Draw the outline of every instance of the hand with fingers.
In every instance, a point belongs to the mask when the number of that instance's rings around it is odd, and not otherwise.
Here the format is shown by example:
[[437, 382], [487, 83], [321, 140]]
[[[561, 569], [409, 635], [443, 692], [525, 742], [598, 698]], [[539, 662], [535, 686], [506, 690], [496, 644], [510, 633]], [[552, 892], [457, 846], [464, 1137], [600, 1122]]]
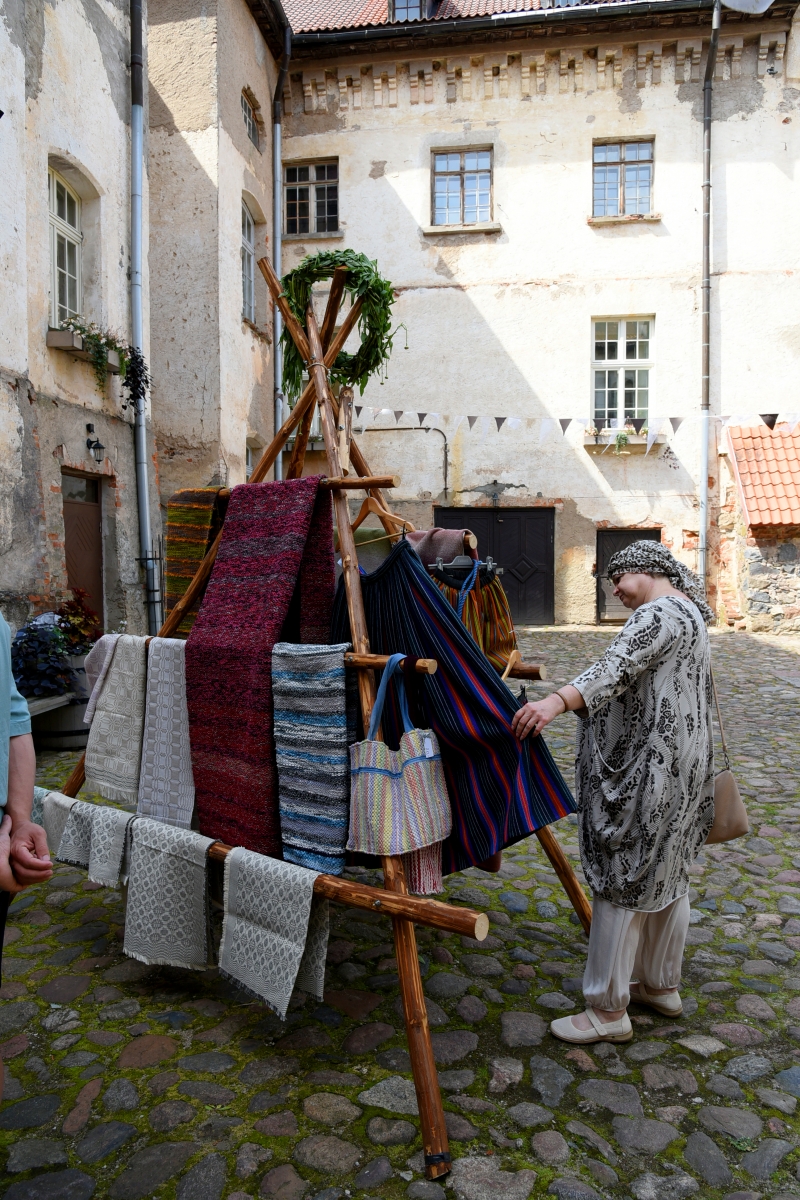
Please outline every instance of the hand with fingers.
[[10, 816], [4, 814], [0, 823], [0, 889], [13, 895], [23, 890], [25, 885], [17, 881], [12, 870], [10, 862], [11, 838], [11, 828], [12, 824]]
[[23, 887], [47, 881], [52, 877], [52, 866], [45, 831], [40, 825], [24, 820], [14, 825], [10, 840], [10, 864], [19, 885]]
[[512, 730], [517, 738], [521, 740], [530, 735], [537, 736], [553, 719], [566, 711], [566, 705], [564, 699], [556, 692], [542, 700], [527, 703], [516, 712], [512, 720]]

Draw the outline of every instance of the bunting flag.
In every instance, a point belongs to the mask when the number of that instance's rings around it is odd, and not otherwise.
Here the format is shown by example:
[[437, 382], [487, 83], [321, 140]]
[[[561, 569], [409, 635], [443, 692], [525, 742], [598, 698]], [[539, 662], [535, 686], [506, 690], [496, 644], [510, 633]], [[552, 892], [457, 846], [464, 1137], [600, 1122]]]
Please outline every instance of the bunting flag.
[[773, 430], [778, 419], [779, 413], [772, 413], [770, 414], [759, 414], [764, 424], [771, 430]]
[[354, 406], [354, 410], [356, 418], [359, 419], [363, 408], [363, 406]]
[[509, 417], [508, 420], [508, 428], [511, 430], [516, 430], [522, 428], [522, 419], [515, 417]]
[[683, 417], [670, 417], [669, 420], [674, 434], [677, 432], [684, 419]]
[[467, 418], [469, 425], [470, 431], [472, 429], [479, 418], [476, 416], [468, 416]]
[[417, 414], [419, 421], [420, 426], [424, 423], [425, 417], [429, 414], [422, 412], [418, 412]]
[[541, 422], [539, 436], [539, 444], [541, 445], [545, 440], [556, 423], [554, 419], [550, 418], [541, 418]]
[[781, 431], [792, 434], [797, 426], [800, 422], [800, 413], [787, 413], [781, 415], [777, 424], [781, 427]]
[[648, 424], [647, 442], [645, 455], [649, 454], [650, 450], [657, 439], [665, 422], [666, 418], [650, 418]]
[[506, 421], [506, 417], [495, 417], [497, 428], [498, 433], [502, 427], [503, 423]]
[[562, 435], [566, 435], [566, 433], [573, 418], [559, 418], [559, 423], [561, 427]]
[[396, 423], [398, 423], [403, 416], [403, 410], [393, 410]]
[[646, 422], [644, 418], [631, 418], [631, 423], [635, 430], [637, 435], [640, 434], [642, 429]]

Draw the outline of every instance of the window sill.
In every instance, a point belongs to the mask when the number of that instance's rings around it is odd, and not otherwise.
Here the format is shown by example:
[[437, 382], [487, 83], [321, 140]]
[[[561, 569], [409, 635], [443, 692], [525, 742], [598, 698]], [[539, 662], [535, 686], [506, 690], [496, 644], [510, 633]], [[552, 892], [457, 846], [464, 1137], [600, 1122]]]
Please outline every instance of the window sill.
[[649, 214], [647, 215], [633, 215], [590, 217], [587, 218], [587, 224], [591, 226], [624, 225], [643, 223], [659, 223], [663, 217], [659, 214]]
[[[601, 433], [598, 441], [593, 434], [584, 434], [584, 450], [591, 455], [610, 454], [614, 457], [626, 457], [632, 455], [647, 455], [647, 435], [628, 434], [628, 440], [621, 448], [619, 452], [616, 451], [615, 436], [605, 436]], [[657, 457], [657, 447], [663, 445], [666, 440], [665, 435], [659, 432], [652, 443], [650, 449], [650, 453]]]
[[[47, 333], [46, 344], [48, 348], [64, 350], [73, 357], [84, 362], [90, 362], [89, 350], [84, 349], [82, 336], [67, 330], [48, 329]], [[120, 375], [120, 365], [118, 352], [109, 349], [107, 368], [109, 374]]]
[[343, 239], [345, 236], [345, 230], [341, 227], [338, 231], [312, 232], [300, 234], [282, 234], [282, 243], [293, 242], [299, 242], [323, 240], [332, 240]]
[[242, 324], [245, 328], [249, 329], [256, 338], [270, 345], [272, 340], [268, 331], [260, 328], [248, 318], [242, 316]]
[[475, 224], [459, 225], [421, 226], [423, 235], [429, 236], [475, 234], [502, 233], [502, 225], [498, 222], [484, 222]]

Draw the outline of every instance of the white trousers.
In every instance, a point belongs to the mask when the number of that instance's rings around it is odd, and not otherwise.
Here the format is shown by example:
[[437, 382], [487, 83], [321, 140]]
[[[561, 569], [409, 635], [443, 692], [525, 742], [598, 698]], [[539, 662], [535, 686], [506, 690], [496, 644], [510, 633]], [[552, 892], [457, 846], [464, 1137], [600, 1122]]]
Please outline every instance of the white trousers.
[[583, 981], [583, 992], [587, 1004], [597, 1009], [614, 1011], [627, 1008], [630, 999], [629, 986], [630, 981], [643, 982], [646, 988], [667, 989], [679, 986], [684, 947], [689, 924], [689, 900], [686, 894], [657, 912], [635, 911], [616, 906], [598, 897], [593, 897], [593, 910], [587, 963]]

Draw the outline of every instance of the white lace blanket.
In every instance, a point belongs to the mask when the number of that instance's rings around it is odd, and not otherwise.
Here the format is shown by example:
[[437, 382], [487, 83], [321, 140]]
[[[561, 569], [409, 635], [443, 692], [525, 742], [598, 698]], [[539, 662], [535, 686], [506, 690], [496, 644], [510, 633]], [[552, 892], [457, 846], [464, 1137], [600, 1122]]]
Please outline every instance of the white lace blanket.
[[195, 797], [190, 748], [185, 673], [185, 640], [171, 638], [152, 638], [148, 654], [145, 715], [137, 814], [181, 828], [190, 829]]
[[107, 799], [133, 806], [137, 804], [143, 727], [146, 662], [146, 638], [122, 634], [119, 639], [98, 700], [90, 731], [85, 760], [86, 782]]
[[220, 956], [220, 970], [263, 999], [283, 1020], [295, 985], [322, 999], [329, 927], [328, 900], [313, 899], [313, 884], [318, 873], [237, 847], [225, 859], [224, 907], [225, 911]]
[[151, 965], [171, 965], [188, 969], [203, 970], [208, 966], [208, 908], [206, 878], [207, 851], [213, 840], [190, 831], [178, 829], [157, 821], [141, 818], [135, 820], [132, 827], [132, 845], [124, 943], [124, 953]]
[[90, 696], [83, 719], [84, 724], [91, 725], [98, 699], [120, 635], [116, 634], [104, 634], [94, 645], [86, 657], [84, 665]]
[[71, 808], [78, 802], [74, 798], [66, 796], [58, 792], [48, 792], [42, 802], [42, 824], [45, 830], [49, 849], [52, 857], [57, 856]]
[[87, 868], [89, 880], [114, 889], [119, 885], [126, 845], [126, 837], [133, 815], [127, 811], [106, 806], [75, 801], [69, 810], [67, 819], [56, 855], [59, 861]]

